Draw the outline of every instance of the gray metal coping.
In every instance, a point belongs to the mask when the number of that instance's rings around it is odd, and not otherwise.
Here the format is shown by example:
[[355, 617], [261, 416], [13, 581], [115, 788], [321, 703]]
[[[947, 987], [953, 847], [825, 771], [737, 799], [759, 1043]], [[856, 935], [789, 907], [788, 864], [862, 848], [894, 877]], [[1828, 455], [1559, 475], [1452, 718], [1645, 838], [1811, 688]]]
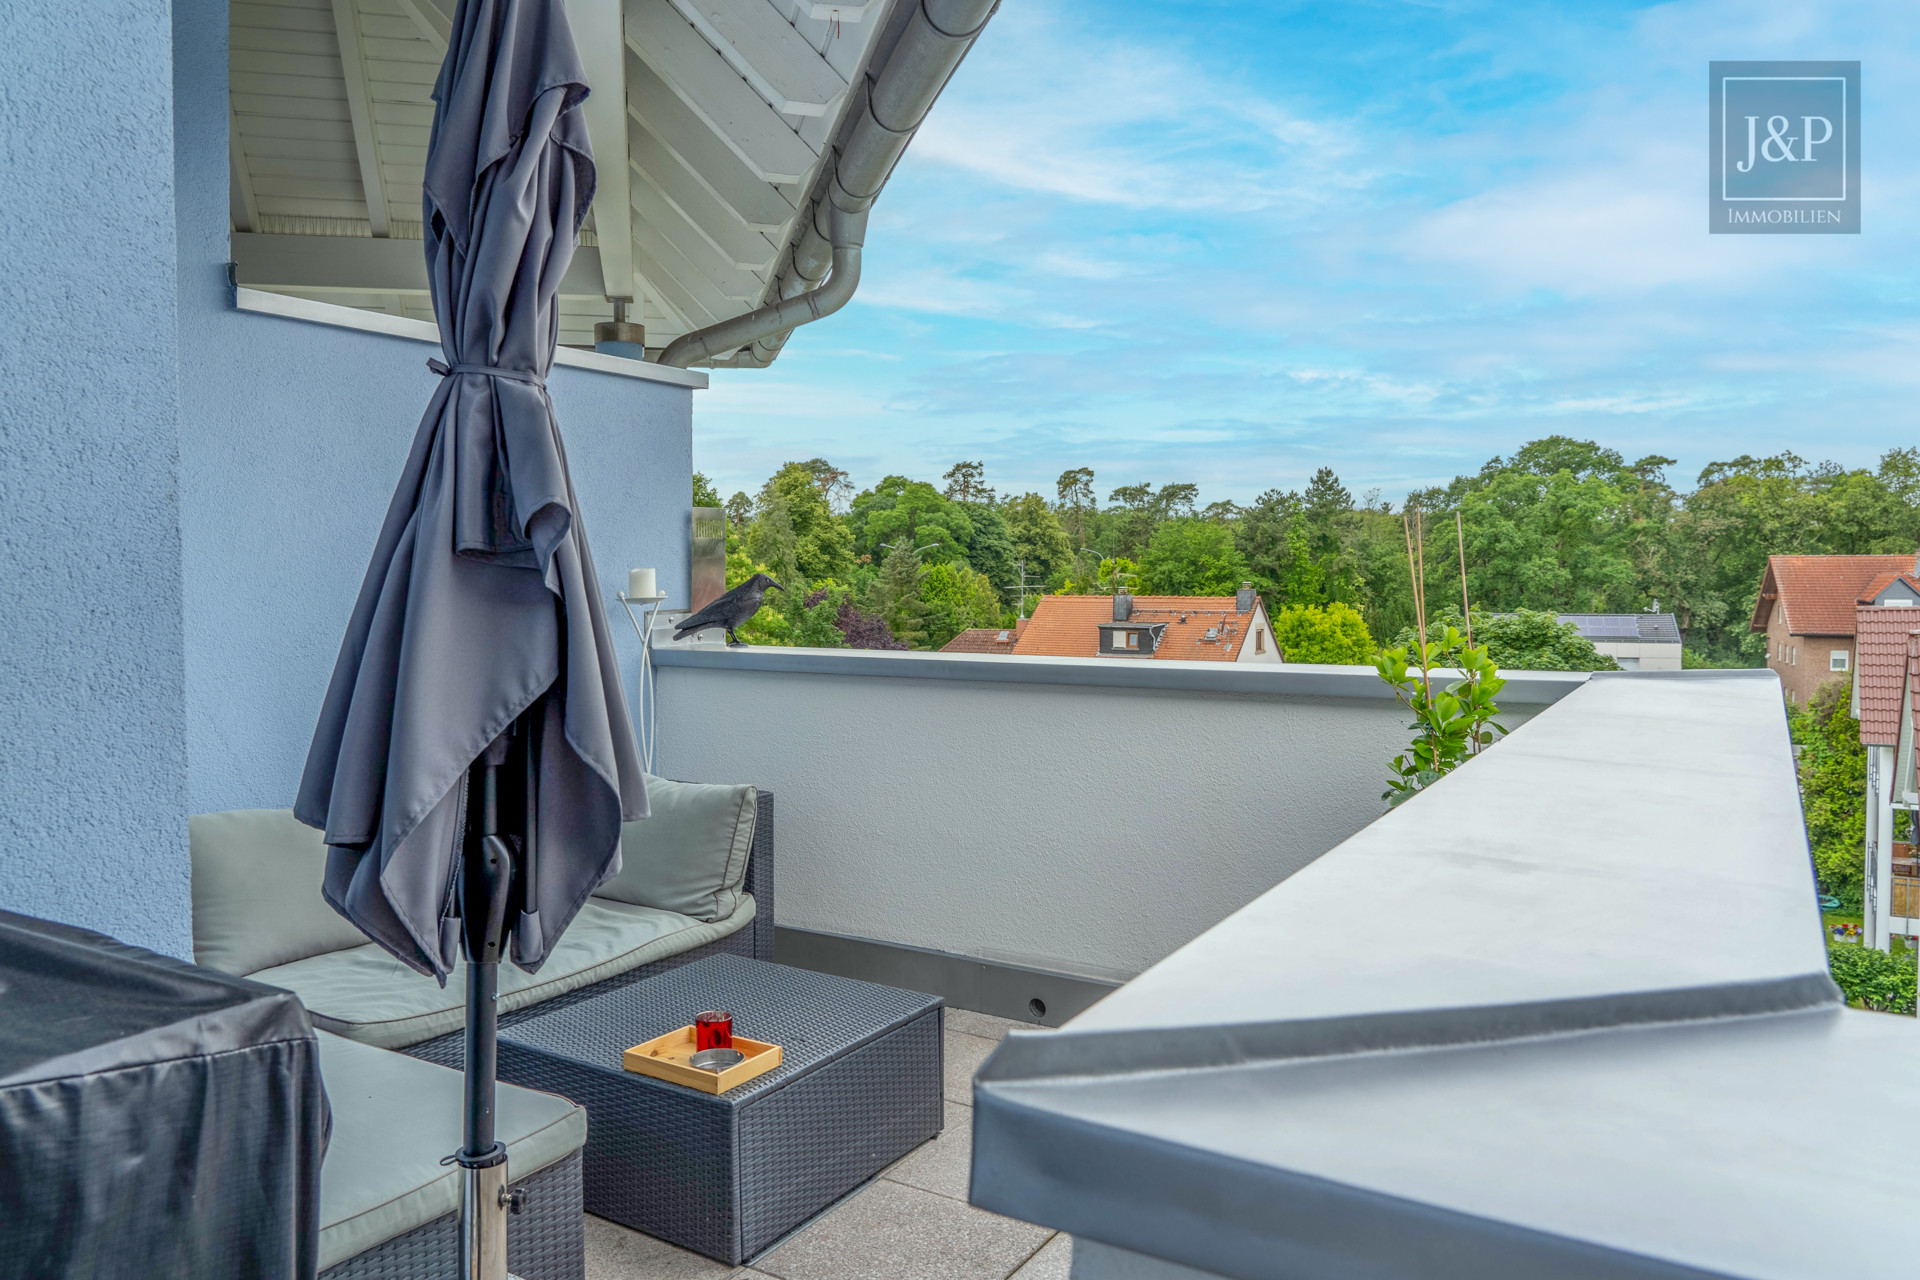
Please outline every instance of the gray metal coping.
[[[1392, 700], [1393, 694], [1370, 665], [1278, 664], [1115, 658], [1065, 658], [991, 654], [744, 646], [733, 648], [711, 643], [657, 641], [652, 655], [656, 666], [749, 672], [788, 672], [801, 674], [1153, 689], [1285, 697], [1330, 697]], [[1556, 702], [1588, 680], [1588, 673], [1509, 671], [1499, 701], [1516, 705], [1544, 705]], [[1460, 672], [1435, 670], [1435, 678], [1458, 679]]]
[[1126, 1249], [1231, 1276], [1569, 1276], [1877, 1274], [1886, 1258], [1911, 1258], [1882, 1174], [1848, 1153], [1852, 1136], [1920, 1123], [1920, 1084], [1894, 1063], [1920, 1050], [1914, 1022], [1842, 1010], [1828, 974], [1778, 683], [1768, 671], [1605, 673], [1421, 796], [1373, 824], [1051, 1035], [1013, 1033], [977, 1076], [973, 1202]]

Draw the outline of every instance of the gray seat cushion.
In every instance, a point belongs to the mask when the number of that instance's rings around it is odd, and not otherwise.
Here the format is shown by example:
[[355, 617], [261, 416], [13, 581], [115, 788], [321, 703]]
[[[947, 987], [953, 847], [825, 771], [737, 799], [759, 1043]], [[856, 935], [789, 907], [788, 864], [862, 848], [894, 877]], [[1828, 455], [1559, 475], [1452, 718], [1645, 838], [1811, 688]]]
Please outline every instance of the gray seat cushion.
[[[461, 1073], [399, 1054], [354, 1043], [322, 1032], [318, 1035], [321, 1069], [332, 1112], [332, 1133], [321, 1172], [319, 1266], [323, 1270], [458, 1209], [459, 1169], [438, 1163], [462, 1144], [463, 1084]], [[516, 1183], [582, 1148], [587, 1134], [586, 1111], [563, 1097], [504, 1084], [498, 1086], [495, 1117], [497, 1137], [507, 1146], [509, 1177]]]
[[189, 818], [195, 962], [227, 973], [244, 975], [306, 957], [363, 946], [367, 938], [329, 906], [319, 893], [328, 852], [319, 831], [298, 822], [288, 808], [207, 813]]
[[733, 913], [741, 896], [757, 819], [757, 791], [753, 786], [691, 783], [646, 777], [650, 817], [623, 825], [621, 841], [621, 871], [594, 891], [598, 897], [669, 911], [703, 921], [716, 921]]
[[[371, 943], [356, 948], [315, 956], [249, 974], [257, 981], [294, 991], [308, 1010], [315, 1026], [362, 1043], [389, 1049], [413, 1045], [459, 1029], [464, 1025], [465, 967], [458, 964], [444, 986], [409, 969]], [[724, 937], [750, 924], [757, 908], [751, 895], [743, 895], [739, 906], [722, 921], [704, 922], [666, 911], [592, 898], [582, 909], [537, 975], [503, 963], [499, 970], [500, 1011], [508, 1013]]]

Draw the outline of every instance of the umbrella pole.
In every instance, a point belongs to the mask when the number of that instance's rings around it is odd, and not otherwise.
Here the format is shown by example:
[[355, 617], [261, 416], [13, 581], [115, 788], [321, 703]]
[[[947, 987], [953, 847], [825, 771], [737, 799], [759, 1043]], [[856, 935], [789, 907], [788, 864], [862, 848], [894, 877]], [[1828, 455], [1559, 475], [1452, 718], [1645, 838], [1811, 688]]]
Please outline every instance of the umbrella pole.
[[514, 869], [509, 849], [500, 834], [498, 773], [507, 753], [504, 734], [470, 769], [480, 791], [479, 821], [467, 838], [462, 911], [467, 969], [465, 1106], [463, 1148], [452, 1158], [463, 1170], [460, 1280], [506, 1280], [507, 1165], [505, 1147], [496, 1140], [494, 1119], [497, 1061], [497, 971], [504, 944], [508, 896]]

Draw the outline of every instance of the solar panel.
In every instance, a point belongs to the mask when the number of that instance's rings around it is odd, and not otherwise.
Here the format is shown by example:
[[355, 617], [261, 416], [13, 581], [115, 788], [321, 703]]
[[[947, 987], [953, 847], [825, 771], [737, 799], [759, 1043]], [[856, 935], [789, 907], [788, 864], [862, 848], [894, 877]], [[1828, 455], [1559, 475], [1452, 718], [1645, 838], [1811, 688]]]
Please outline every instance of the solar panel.
[[1571, 622], [1577, 627], [1581, 635], [1590, 639], [1637, 639], [1640, 633], [1638, 616], [1634, 615], [1563, 615], [1563, 620]]

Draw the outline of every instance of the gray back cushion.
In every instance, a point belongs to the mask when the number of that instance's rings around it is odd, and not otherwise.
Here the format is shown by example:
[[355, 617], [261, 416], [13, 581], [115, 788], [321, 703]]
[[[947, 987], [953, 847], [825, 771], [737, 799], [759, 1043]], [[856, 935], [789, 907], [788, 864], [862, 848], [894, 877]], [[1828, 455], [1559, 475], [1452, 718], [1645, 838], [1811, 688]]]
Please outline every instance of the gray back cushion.
[[623, 825], [621, 872], [595, 890], [596, 896], [674, 912], [708, 923], [731, 915], [739, 904], [757, 817], [757, 792], [754, 786], [688, 783], [645, 777], [651, 817]]
[[239, 976], [314, 955], [365, 945], [368, 939], [324, 901], [320, 890], [327, 854], [320, 832], [295, 820], [290, 809], [217, 812], [190, 817], [194, 946], [196, 963]]

